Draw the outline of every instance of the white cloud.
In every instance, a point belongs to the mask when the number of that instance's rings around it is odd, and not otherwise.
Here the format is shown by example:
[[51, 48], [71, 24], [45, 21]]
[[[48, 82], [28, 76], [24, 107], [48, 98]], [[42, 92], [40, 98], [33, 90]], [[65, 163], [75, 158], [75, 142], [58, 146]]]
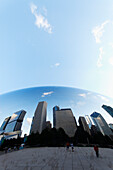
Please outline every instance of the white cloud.
[[80, 96], [85, 98], [86, 96], [86, 94], [84, 93], [80, 94], [77, 94]]
[[32, 118], [27, 118], [28, 125], [29, 124], [33, 123], [32, 122]]
[[112, 66], [113, 64], [113, 57], [110, 57], [109, 60], [109, 62]]
[[39, 13], [37, 11], [37, 6], [33, 4], [30, 5], [32, 6], [30, 6], [32, 14], [34, 15], [36, 19], [35, 24], [38, 28], [42, 28], [46, 31], [51, 34], [52, 32], [52, 26], [49, 24], [47, 19]]
[[40, 97], [44, 97], [53, 93], [55, 92], [51, 91], [49, 92], [44, 92], [42, 96]]
[[102, 67], [102, 62], [104, 51], [103, 52], [103, 47], [100, 47], [99, 50], [100, 51], [99, 56], [97, 62], [97, 67]]
[[109, 23], [111, 21], [108, 20], [106, 21], [99, 26], [96, 26], [92, 31], [93, 34], [95, 38], [96, 42], [97, 43], [101, 43], [101, 40], [100, 40], [103, 35], [105, 25]]

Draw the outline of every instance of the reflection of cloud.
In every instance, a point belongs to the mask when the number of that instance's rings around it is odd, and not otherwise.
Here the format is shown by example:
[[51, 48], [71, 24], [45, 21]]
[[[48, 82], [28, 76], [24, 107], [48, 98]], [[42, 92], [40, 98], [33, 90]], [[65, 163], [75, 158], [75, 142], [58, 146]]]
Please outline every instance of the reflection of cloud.
[[81, 106], [85, 105], [85, 102], [83, 102], [79, 101], [78, 103], [77, 101], [77, 105]]
[[44, 14], [45, 15], [47, 16], [47, 10], [44, 6], [43, 8]]
[[91, 95], [93, 93], [89, 92], [88, 91], [87, 95]]
[[103, 47], [100, 47], [99, 49], [100, 53], [97, 61], [97, 67], [102, 67], [102, 61], [104, 52], [103, 51]]
[[33, 4], [30, 5], [32, 6], [30, 6], [32, 14], [34, 15], [36, 19], [35, 24], [38, 28], [45, 28], [43, 29], [49, 33], [52, 33], [52, 26], [49, 24], [47, 19], [39, 13], [37, 11], [37, 6]]
[[107, 21], [106, 21], [99, 26], [96, 26], [92, 31], [93, 34], [95, 38], [96, 42], [97, 43], [101, 43], [101, 40], [100, 39], [103, 35], [104, 30], [104, 26], [110, 22], [108, 19]]
[[32, 123], [32, 118], [27, 118], [27, 123], [30, 124]]
[[80, 94], [77, 94], [80, 96], [85, 98], [86, 96], [86, 94], [84, 93]]
[[109, 99], [101, 95], [96, 95], [99, 97], [103, 100], [107, 102], [109, 102]]
[[10, 121], [16, 118], [17, 117], [19, 116], [15, 113], [14, 113], [11, 117]]
[[113, 64], [113, 57], [109, 58], [109, 62], [112, 66]]
[[111, 43], [113, 42], [109, 43], [109, 44], [113, 49], [113, 43]]
[[60, 65], [60, 63], [56, 63], [53, 65], [50, 66], [52, 67], [59, 67]]
[[44, 92], [42, 96], [40, 97], [44, 97], [53, 93], [55, 92], [51, 91], [49, 92]]

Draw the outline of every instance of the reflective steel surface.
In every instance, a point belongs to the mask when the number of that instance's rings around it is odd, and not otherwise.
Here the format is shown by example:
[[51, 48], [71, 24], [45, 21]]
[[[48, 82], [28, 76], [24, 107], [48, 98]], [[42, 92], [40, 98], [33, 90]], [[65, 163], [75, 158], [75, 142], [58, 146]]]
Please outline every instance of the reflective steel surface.
[[113, 119], [101, 106], [104, 104], [113, 107], [113, 99], [93, 92], [88, 91], [75, 88], [66, 87], [50, 86], [44, 87], [38, 87], [23, 89], [0, 95], [0, 125], [1, 125], [5, 118], [12, 115], [15, 112], [23, 109], [27, 112], [23, 122], [22, 131], [23, 129], [23, 134], [25, 133], [29, 134], [31, 124], [31, 120], [34, 114], [36, 108], [38, 104], [38, 102], [42, 101], [46, 101], [48, 103], [47, 108], [47, 120], [50, 120], [53, 124], [53, 110], [52, 110], [55, 105], [57, 105], [61, 108], [71, 108], [76, 119], [78, 124], [78, 120], [79, 116], [83, 116], [92, 114], [95, 111], [101, 113], [107, 122], [108, 123], [113, 123]]

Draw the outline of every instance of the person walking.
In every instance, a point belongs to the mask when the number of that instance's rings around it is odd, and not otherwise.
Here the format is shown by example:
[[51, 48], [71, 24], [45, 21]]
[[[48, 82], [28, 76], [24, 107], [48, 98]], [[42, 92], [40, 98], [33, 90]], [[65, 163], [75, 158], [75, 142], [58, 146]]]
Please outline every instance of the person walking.
[[94, 150], [95, 152], [97, 157], [99, 157], [99, 149], [97, 145], [94, 146]]

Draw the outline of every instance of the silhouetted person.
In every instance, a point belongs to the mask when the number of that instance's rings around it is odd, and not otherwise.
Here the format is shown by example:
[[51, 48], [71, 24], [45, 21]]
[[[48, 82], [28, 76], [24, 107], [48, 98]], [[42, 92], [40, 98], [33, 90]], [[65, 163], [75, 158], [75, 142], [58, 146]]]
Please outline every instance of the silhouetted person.
[[70, 145], [72, 149], [72, 152], [74, 152], [74, 147], [72, 142]]
[[68, 141], [66, 144], [67, 150], [68, 150], [70, 145]]
[[98, 146], [95, 145], [94, 147], [94, 151], [95, 151], [97, 157], [99, 157], [99, 150]]

